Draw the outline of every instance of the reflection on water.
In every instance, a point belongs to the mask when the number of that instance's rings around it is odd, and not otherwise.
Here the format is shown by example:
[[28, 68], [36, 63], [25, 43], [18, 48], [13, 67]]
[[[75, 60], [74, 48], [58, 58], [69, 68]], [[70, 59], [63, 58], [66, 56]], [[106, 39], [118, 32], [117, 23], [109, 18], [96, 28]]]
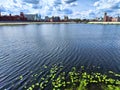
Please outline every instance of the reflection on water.
[[[31, 79], [30, 77], [33, 73], [37, 73], [43, 65], [51, 66], [52, 65], [56, 63], [62, 63], [65, 67], [64, 71], [65, 70], [69, 70], [71, 67], [75, 66], [79, 69], [82, 65], [86, 66], [86, 68], [91, 68], [91, 66], [99, 66], [101, 67], [100, 71], [103, 72], [110, 70], [120, 73], [120, 26], [118, 25], [99, 25], [79, 24], [43, 24], [39, 25], [32, 25], [10, 26], [1, 26], [0, 29], [0, 90], [6, 89], [10, 90], [12, 89], [21, 90], [24, 83], [29, 83]], [[24, 80], [20, 82], [15, 78], [17, 78], [22, 75], [24, 76]], [[46, 71], [42, 74], [40, 74], [39, 78], [47, 74], [48, 72]], [[16, 85], [12, 86], [14, 82], [15, 84]]]

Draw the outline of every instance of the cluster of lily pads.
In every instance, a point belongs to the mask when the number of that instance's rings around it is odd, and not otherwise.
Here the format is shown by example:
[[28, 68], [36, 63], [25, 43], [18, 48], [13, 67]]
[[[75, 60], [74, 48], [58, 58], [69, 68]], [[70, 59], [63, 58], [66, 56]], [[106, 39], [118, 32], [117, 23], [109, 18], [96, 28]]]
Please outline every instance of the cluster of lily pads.
[[[73, 67], [70, 72], [64, 72], [63, 68], [65, 67], [61, 66], [53, 65], [49, 71], [49, 73], [45, 76], [43, 78], [42, 76], [40, 81], [32, 84], [33, 85], [24, 86], [24, 89], [27, 90], [120, 90], [120, 74], [117, 74], [111, 71], [107, 71], [109, 72], [106, 74], [102, 74], [98, 72], [94, 72], [88, 73], [84, 70], [84, 66], [81, 66], [81, 70], [79, 71], [75, 69], [77, 68]], [[22, 80], [25, 77], [20, 76], [19, 78]], [[45, 65], [44, 66], [45, 69], [50, 68]], [[36, 75], [37, 77], [37, 74]]]

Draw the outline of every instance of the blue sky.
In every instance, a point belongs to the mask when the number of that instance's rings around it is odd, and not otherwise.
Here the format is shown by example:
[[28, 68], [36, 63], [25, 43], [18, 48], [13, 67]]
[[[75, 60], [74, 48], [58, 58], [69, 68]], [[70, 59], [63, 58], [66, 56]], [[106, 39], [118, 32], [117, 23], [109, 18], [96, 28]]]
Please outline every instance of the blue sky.
[[19, 12], [23, 12], [29, 14], [34, 14], [38, 13], [41, 14], [42, 17], [47, 16], [58, 16], [58, 15], [62, 17], [65, 15], [67, 15], [72, 18], [91, 18], [102, 17], [104, 13], [104, 12], [108, 12], [108, 15], [113, 16], [118, 16], [116, 15], [120, 14], [120, 0], [0, 0], [0, 9], [3, 15], [8, 14], [10, 13], [16, 15], [14, 14], [19, 14]]

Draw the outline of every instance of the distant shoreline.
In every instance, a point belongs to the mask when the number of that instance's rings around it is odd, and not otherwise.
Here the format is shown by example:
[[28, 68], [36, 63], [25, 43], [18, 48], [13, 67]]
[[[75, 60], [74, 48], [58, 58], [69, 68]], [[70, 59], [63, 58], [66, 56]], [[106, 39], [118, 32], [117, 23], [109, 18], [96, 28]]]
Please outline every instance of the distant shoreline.
[[[37, 24], [73, 24], [78, 22], [0, 22], [0, 26], [9, 26], [20, 25], [24, 25]], [[120, 25], [120, 22], [89, 22], [84, 24], [97, 24], [110, 25]], [[80, 22], [79, 21], [79, 23], [80, 23]], [[82, 22], [82, 24], [83, 24], [83, 23]]]
[[110, 25], [108, 24], [113, 25], [111, 24], [116, 25], [120, 25], [120, 22], [88, 22], [88, 24], [99, 24]]
[[23, 25], [36, 24], [64, 24], [77, 23], [75, 22], [0, 22], [0, 26], [9, 25]]

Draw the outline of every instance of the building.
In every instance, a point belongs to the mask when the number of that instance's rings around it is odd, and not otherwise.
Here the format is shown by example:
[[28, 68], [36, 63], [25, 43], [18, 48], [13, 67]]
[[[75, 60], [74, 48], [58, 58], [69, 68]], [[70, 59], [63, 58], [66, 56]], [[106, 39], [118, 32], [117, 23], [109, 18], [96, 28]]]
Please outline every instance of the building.
[[37, 21], [41, 21], [41, 15], [40, 14], [36, 14], [36, 19]]
[[115, 18], [112, 18], [112, 22], [120, 22], [120, 17], [119, 16]]
[[104, 22], [110, 21], [110, 17], [108, 16], [107, 15], [106, 11], [104, 14], [104, 20], [103, 18]]
[[117, 22], [119, 20], [116, 18], [112, 18], [112, 22]]
[[44, 21], [47, 22], [51, 21], [49, 20], [51, 19], [47, 16], [46, 15]]
[[1, 9], [0, 11], [0, 18], [1, 16]]
[[117, 19], [119, 20], [116, 21], [120, 22], [120, 17], [118, 15]]
[[25, 17], [25, 16], [23, 12], [20, 12], [20, 20], [25, 21], [28, 19], [26, 18]]
[[26, 17], [28, 21], [40, 21], [41, 20], [41, 16], [37, 14], [25, 14], [24, 17], [25, 15], [25, 19]]
[[107, 16], [107, 15], [106, 11], [104, 14], [104, 18], [103, 21], [106, 22], [111, 22], [113, 18], [114, 17]]
[[60, 17], [59, 16], [55, 16], [54, 18], [54, 22], [60, 22]]
[[61, 21], [59, 16], [54, 16], [56, 17], [52, 16], [50, 19], [50, 22], [60, 22]]
[[99, 22], [103, 21], [103, 18], [101, 17], [97, 18], [99, 17], [96, 17], [96, 21], [101, 21]]
[[64, 16], [64, 21], [68, 21], [69, 20], [68, 16]]
[[28, 20], [24, 17], [24, 13], [22, 12], [21, 11], [20, 15], [14, 15], [14, 16], [10, 14], [8, 15], [3, 15], [5, 16], [0, 15], [0, 21], [24, 21]]
[[120, 17], [119, 16], [114, 18], [114, 17], [107, 16], [107, 13], [104, 13], [104, 17], [103, 21], [106, 22], [120, 22]]

